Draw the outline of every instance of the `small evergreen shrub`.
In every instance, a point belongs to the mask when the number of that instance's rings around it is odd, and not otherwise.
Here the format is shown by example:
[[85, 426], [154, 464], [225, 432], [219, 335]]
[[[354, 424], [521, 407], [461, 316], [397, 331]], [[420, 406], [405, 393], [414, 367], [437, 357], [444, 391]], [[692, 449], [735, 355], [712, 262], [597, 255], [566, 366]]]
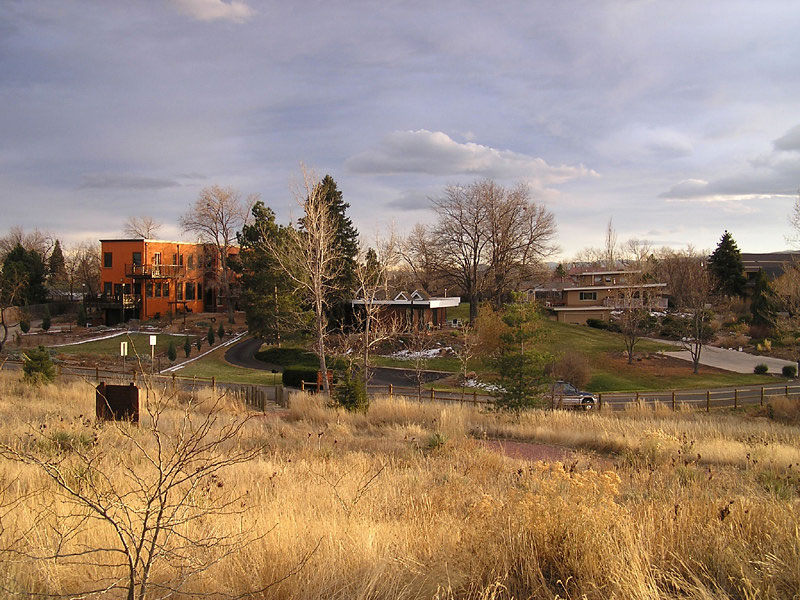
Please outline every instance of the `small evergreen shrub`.
[[30, 330], [30, 322], [28, 317], [25, 317], [20, 321], [19, 326], [22, 333], [28, 333]]
[[56, 373], [54, 364], [49, 352], [45, 347], [40, 345], [36, 348], [29, 351], [23, 354], [23, 380], [28, 383], [37, 384], [53, 381]]
[[84, 328], [87, 324], [88, 320], [86, 311], [85, 306], [81, 304], [78, 311], [77, 320], [77, 325]]
[[795, 378], [797, 374], [797, 369], [796, 365], [784, 365], [782, 369], [782, 376], [789, 378]]
[[50, 329], [52, 320], [51, 314], [48, 306], [45, 304], [41, 327], [43, 331], [47, 331]]
[[188, 358], [190, 357], [192, 347], [190, 339], [187, 335], [186, 335], [184, 344], [183, 349], [185, 353], [185, 357]]
[[354, 374], [348, 368], [343, 374], [334, 391], [334, 398], [337, 404], [341, 406], [350, 412], [360, 412], [365, 413], [369, 407], [369, 399], [363, 379]]
[[210, 346], [214, 346], [213, 345], [215, 341], [215, 334], [213, 328], [213, 326], [209, 325], [209, 327], [207, 335], [207, 339]]
[[198, 337], [196, 340], [195, 344], [198, 351], [198, 352], [201, 351], [202, 345], [203, 340], [202, 337]]
[[170, 340], [167, 353], [168, 359], [172, 362], [176, 361], [177, 355], [177, 349], [174, 340]]
[[218, 326], [217, 334], [220, 340], [224, 339], [225, 331], [224, 324], [220, 322], [219, 328]]
[[754, 367], [754, 371], [752, 371], [756, 374], [767, 374], [769, 369], [767, 364], [761, 363]]
[[586, 322], [588, 326], [594, 328], [604, 330], [609, 330], [609, 323], [601, 319], [593, 318], [588, 318]]
[[316, 385], [318, 369], [304, 366], [290, 366], [283, 370], [283, 383], [285, 386], [300, 387], [303, 381], [309, 384], [314, 383]]

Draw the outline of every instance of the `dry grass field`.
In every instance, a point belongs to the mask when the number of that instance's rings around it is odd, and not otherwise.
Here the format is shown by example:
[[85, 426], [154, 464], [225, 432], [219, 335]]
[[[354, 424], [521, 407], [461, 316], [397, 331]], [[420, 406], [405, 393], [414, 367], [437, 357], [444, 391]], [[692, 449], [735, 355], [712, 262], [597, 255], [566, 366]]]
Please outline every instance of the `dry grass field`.
[[[30, 388], [11, 374], [0, 374], [0, 594], [9, 597], [237, 597], [299, 599], [517, 599], [796, 598], [800, 589], [800, 431], [796, 406], [784, 400], [769, 408], [772, 417], [644, 411], [606, 414], [531, 411], [517, 419], [472, 408], [386, 399], [374, 402], [367, 414], [350, 414], [326, 407], [317, 397], [297, 396], [288, 411], [253, 415], [227, 399], [162, 396], [157, 389], [142, 393], [142, 426], [94, 424], [94, 390], [85, 382]], [[541, 462], [508, 457], [485, 439], [570, 448], [563, 462]]]

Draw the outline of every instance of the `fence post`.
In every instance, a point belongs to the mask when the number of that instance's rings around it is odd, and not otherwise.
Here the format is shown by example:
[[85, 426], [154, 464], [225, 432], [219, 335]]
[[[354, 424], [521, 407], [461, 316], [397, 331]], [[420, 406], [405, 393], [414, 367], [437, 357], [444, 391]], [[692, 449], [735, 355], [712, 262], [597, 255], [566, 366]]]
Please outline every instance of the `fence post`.
[[602, 393], [599, 393], [598, 396], [598, 411], [602, 411], [603, 405], [603, 397]]
[[393, 397], [393, 384], [390, 383], [388, 387], [389, 387], [389, 396], [391, 400]]
[[217, 394], [216, 393], [216, 383], [215, 376], [212, 376], [211, 381], [212, 379], [212, 394], [213, 398], [216, 398]]
[[303, 380], [301, 380], [301, 391], [305, 391], [305, 381]]
[[477, 388], [473, 389], [473, 404], [476, 405], [477, 405]]
[[433, 388], [431, 388], [430, 393], [430, 399], [432, 402], [435, 398], [435, 392]]
[[710, 390], [707, 390], [706, 395], [706, 412], [710, 412], [710, 394], [711, 394]]
[[789, 396], [789, 385], [786, 385], [785, 388], [785, 394], [788, 400]]
[[637, 390], [635, 398], [637, 405], [638, 405], [640, 399], [640, 395], [638, 391]]
[[172, 393], [175, 393], [176, 389], [176, 375], [174, 371], [173, 371], [171, 375], [172, 375]]
[[760, 392], [760, 406], [764, 407], [763, 406], [764, 404], [765, 390], [763, 385]]
[[133, 377], [132, 377], [134, 386], [136, 383], [136, 381], [137, 373], [135, 369], [132, 372]]
[[95, 376], [96, 382], [99, 382], [99, 367], [95, 367]]
[[734, 391], [734, 408], [735, 410], [738, 409], [738, 388], [735, 388]]
[[673, 390], [671, 396], [671, 401], [672, 411], [674, 412], [676, 409], [676, 394], [675, 390]]

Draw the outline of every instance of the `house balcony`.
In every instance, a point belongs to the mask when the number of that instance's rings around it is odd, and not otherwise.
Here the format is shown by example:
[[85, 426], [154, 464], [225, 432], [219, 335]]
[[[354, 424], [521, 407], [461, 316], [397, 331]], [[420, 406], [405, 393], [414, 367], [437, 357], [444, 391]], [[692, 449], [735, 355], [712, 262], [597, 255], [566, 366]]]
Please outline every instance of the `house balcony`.
[[94, 296], [86, 296], [85, 302], [88, 307], [92, 307], [100, 309], [121, 309], [132, 310], [140, 307], [142, 302], [142, 295], [134, 294], [125, 294], [107, 295], [103, 294]]
[[142, 264], [144, 265], [130, 264], [125, 264], [125, 271], [126, 277], [137, 279], [172, 279], [185, 276], [186, 272], [186, 267], [182, 265]]

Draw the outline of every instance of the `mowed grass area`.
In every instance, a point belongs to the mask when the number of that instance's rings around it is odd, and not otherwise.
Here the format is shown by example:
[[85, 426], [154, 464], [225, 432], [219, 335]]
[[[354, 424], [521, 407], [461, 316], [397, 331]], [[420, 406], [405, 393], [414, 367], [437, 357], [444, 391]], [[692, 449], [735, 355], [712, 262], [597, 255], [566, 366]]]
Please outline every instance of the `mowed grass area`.
[[276, 385], [282, 382], [281, 372], [274, 375], [271, 371], [245, 368], [233, 365], [224, 360], [224, 355], [230, 346], [217, 349], [203, 357], [188, 364], [174, 372], [177, 377], [188, 378], [195, 377], [209, 379], [213, 377], [219, 382], [255, 384], [260, 385]]
[[[355, 414], [328, 407], [324, 399], [298, 394], [285, 412], [251, 420], [238, 436], [208, 451], [222, 457], [242, 447], [259, 449], [250, 461], [204, 475], [186, 497], [180, 534], [164, 537], [167, 553], [153, 563], [151, 598], [180, 585], [181, 597], [252, 597], [276, 600], [334, 598], [425, 600], [680, 599], [742, 598], [794, 599], [800, 586], [800, 534], [796, 525], [800, 494], [800, 430], [797, 404], [782, 399], [759, 415], [668, 413], [640, 410], [610, 414], [533, 411], [517, 416], [483, 412], [471, 407], [383, 398], [374, 402], [366, 413]], [[125, 579], [119, 555], [83, 555], [87, 547], [115, 549], [120, 543], [104, 518], [83, 518], [89, 511], [58, 490], [35, 464], [13, 461], [6, 452], [0, 460], [0, 477], [15, 484], [4, 488], [4, 526], [0, 532], [0, 548], [14, 550], [0, 566], [4, 589], [12, 596], [81, 596]], [[187, 398], [170, 398], [158, 426], [171, 435], [155, 437], [147, 410], [138, 428], [93, 425], [94, 390], [85, 383], [28, 388], [12, 375], [0, 374], [0, 444], [23, 450], [40, 461], [55, 463], [80, 484], [82, 460], [91, 459], [108, 474], [102, 485], [129, 486], [157, 476], [143, 453], [153, 456], [180, 426]], [[135, 494], [118, 494], [109, 511], [116, 516], [124, 505], [136, 525], [148, 508]], [[210, 430], [211, 435], [246, 414], [243, 406], [230, 404]], [[48, 558], [56, 552], [72, 553], [68, 561]], [[202, 419], [202, 403], [193, 419]]]
[[[59, 353], [74, 355], [86, 354], [91, 355], [106, 355], [116, 357], [120, 356], [120, 342], [128, 342], [128, 357], [133, 358], [138, 354], [142, 356], [150, 356], [150, 334], [140, 333], [128, 333], [96, 341], [57, 347], [53, 348]], [[167, 351], [170, 341], [174, 341], [176, 348], [180, 351], [186, 340], [185, 336], [166, 334], [157, 334], [156, 354]], [[194, 341], [194, 336], [190, 339]]]

